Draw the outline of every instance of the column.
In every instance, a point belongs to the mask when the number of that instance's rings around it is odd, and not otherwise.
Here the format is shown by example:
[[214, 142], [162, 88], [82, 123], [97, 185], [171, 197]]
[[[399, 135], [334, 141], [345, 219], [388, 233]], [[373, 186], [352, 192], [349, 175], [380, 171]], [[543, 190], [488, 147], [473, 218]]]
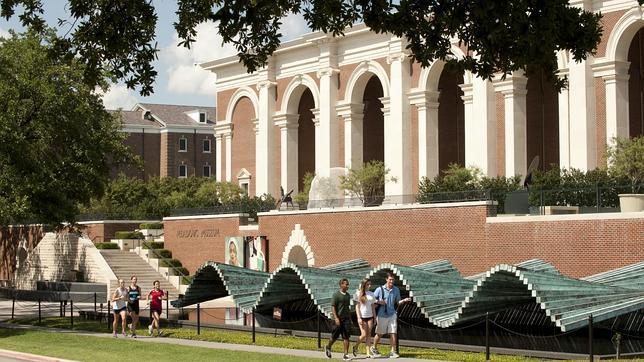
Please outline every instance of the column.
[[286, 193], [287, 191], [294, 190], [293, 194], [297, 194], [298, 192], [298, 121], [299, 115], [295, 114], [281, 114], [274, 117], [274, 124], [279, 127], [280, 131], [281, 152], [280, 157], [281, 172], [280, 179], [281, 185]]
[[465, 105], [465, 167], [479, 167], [485, 175], [492, 176], [496, 176], [496, 110], [494, 90], [491, 81], [475, 78], [471, 85], [465, 85], [461, 86], [464, 92], [463, 98]]
[[[559, 127], [559, 157], [560, 167], [568, 169], [571, 167], [570, 154], [570, 125], [569, 102], [569, 93], [568, 88], [564, 88], [559, 92], [558, 99]], [[561, 78], [568, 77], [568, 69], [559, 70], [558, 76]]]
[[504, 116], [505, 154], [505, 176], [509, 177], [517, 175], [526, 175], [527, 167], [527, 136], [526, 129], [527, 115], [526, 111], [527, 79], [523, 76], [522, 72], [515, 72], [515, 74], [508, 76], [505, 80], [494, 82], [495, 91], [501, 92], [504, 96], [504, 106], [505, 112]]
[[[388, 106], [386, 100], [383, 100], [384, 125], [384, 150], [385, 166], [390, 169], [390, 175], [396, 178], [397, 182], [385, 182], [385, 197], [395, 197], [392, 202], [405, 202], [404, 197], [409, 197], [412, 193], [412, 183], [417, 181], [412, 179], [411, 134], [411, 120], [409, 112], [409, 104], [408, 95], [411, 79], [408, 54], [401, 52], [397, 52], [387, 57], [387, 61], [390, 65], [390, 94]], [[392, 41], [393, 45], [399, 45], [399, 40]]]
[[[232, 139], [233, 123], [222, 121], [223, 122], [214, 126], [216, 141], [216, 151], [217, 163], [216, 168], [217, 176], [216, 174], [217, 181], [232, 181]], [[225, 179], [222, 174], [222, 148], [225, 149]]]
[[583, 171], [594, 169], [597, 165], [596, 154], [596, 131], [595, 110], [594, 87], [594, 80], [590, 65], [592, 59], [579, 62], [571, 62], [569, 65], [569, 101], [570, 149], [570, 167], [577, 168]]
[[611, 145], [613, 137], [619, 137], [624, 138], [629, 137], [629, 103], [628, 84], [629, 76], [628, 72], [630, 63], [621, 61], [612, 61], [593, 65], [594, 77], [600, 76], [603, 78], [605, 87], [606, 127], [606, 144]]
[[[257, 88], [259, 92], [259, 109], [256, 140], [256, 176], [255, 195], [270, 194], [275, 194], [276, 190], [273, 163], [274, 165], [274, 149], [272, 133], [271, 131], [273, 126], [272, 118], [275, 110], [276, 91], [275, 87], [276, 83], [269, 80], [265, 80], [258, 83]], [[265, 72], [259, 72], [265, 76]]]
[[344, 119], [344, 167], [349, 169], [354, 168], [361, 168], [363, 163], [363, 119], [364, 115], [363, 110], [364, 105], [360, 104], [349, 103], [345, 104], [339, 105], [337, 109], [338, 114]]
[[215, 165], [216, 171], [215, 169], [216, 175], [216, 181], [221, 183], [222, 179], [222, 156], [221, 158], [222, 152], [222, 141], [223, 136], [221, 135], [217, 135], [215, 136], [216, 158], [216, 167]]
[[336, 133], [338, 128], [336, 108], [338, 85], [338, 70], [334, 68], [328, 68], [317, 72], [320, 83], [320, 98], [319, 107], [316, 111], [314, 121], [316, 123], [315, 132], [316, 149], [315, 158], [315, 163], [316, 173], [320, 175], [327, 176], [330, 168], [338, 166], [339, 160], [339, 140]]
[[416, 105], [418, 113], [418, 142], [419, 182], [424, 177], [431, 179], [435, 178], [439, 173], [439, 152], [438, 123], [439, 93], [431, 91], [418, 91], [409, 95], [410, 104]]

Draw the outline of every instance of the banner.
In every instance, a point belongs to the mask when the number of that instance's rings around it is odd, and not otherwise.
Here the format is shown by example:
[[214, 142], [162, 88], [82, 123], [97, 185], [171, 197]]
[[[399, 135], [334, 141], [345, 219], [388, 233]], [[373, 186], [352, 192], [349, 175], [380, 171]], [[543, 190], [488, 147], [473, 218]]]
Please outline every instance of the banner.
[[245, 266], [250, 269], [259, 271], [268, 272], [268, 239], [264, 236], [245, 236], [244, 241], [246, 254], [245, 255]]
[[231, 265], [242, 267], [244, 267], [244, 240], [240, 237], [225, 237], [225, 263]]

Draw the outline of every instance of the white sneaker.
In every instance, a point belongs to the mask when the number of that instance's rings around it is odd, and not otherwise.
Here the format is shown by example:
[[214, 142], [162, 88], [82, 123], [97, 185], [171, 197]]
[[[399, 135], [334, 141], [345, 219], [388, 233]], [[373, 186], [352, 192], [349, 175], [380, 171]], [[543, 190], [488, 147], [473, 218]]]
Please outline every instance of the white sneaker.
[[399, 354], [393, 351], [392, 350], [389, 354], [389, 358], [393, 359], [401, 357], [399, 355]]
[[150, 337], [153, 333], [153, 330], [152, 325], [150, 325], [148, 326], [148, 330]]
[[371, 346], [370, 349], [371, 353], [373, 356], [374, 357], [379, 357], [380, 355], [379, 351], [373, 346]]

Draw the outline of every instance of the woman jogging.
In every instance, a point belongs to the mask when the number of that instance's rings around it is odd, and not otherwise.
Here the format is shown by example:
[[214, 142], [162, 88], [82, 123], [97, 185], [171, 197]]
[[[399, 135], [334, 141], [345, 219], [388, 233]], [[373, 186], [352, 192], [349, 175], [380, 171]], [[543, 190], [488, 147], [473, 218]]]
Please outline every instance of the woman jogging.
[[139, 304], [139, 300], [141, 296], [141, 288], [137, 284], [137, 277], [132, 275], [131, 280], [131, 284], [128, 288], [128, 301], [127, 308], [132, 320], [130, 327], [131, 336], [136, 339], [136, 330], [138, 326], [140, 309]]
[[157, 336], [159, 336], [163, 333], [160, 329], [160, 317], [162, 313], [162, 300], [167, 299], [167, 296], [164, 291], [160, 289], [160, 283], [157, 279], [153, 284], [153, 288], [148, 294], [148, 301], [150, 309], [152, 316], [152, 323], [148, 327], [149, 334], [153, 336], [153, 331], [156, 324]]
[[128, 293], [125, 287], [125, 283], [123, 279], [119, 279], [119, 286], [114, 292], [111, 299], [113, 303], [113, 314], [114, 318], [113, 325], [113, 337], [117, 339], [117, 329], [119, 317], [121, 318], [121, 322], [123, 338], [127, 336], [126, 331], [126, 323], [127, 315], [126, 317], [127, 303]]
[[376, 301], [373, 293], [369, 290], [371, 286], [371, 282], [368, 278], [364, 278], [361, 283], [359, 289], [356, 294], [356, 311], [357, 321], [360, 328], [361, 334], [353, 348], [353, 355], [357, 357], [358, 347], [361, 342], [366, 344], [367, 358], [370, 358], [371, 334], [373, 327], [375, 311], [375, 303]]

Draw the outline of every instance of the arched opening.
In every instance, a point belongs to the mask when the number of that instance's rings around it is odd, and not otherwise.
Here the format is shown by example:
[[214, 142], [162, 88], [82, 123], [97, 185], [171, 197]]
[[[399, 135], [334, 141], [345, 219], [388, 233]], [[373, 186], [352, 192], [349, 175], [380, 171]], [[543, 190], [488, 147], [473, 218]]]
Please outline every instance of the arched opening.
[[298, 266], [308, 266], [308, 258], [305, 250], [300, 246], [295, 245], [297, 246], [293, 246], [289, 252], [288, 258], [288, 262], [294, 264]]
[[464, 104], [462, 99], [463, 93], [459, 85], [463, 83], [463, 76], [444, 70], [441, 74], [438, 84], [439, 98], [438, 116], [439, 162], [439, 171], [447, 169], [449, 165], [453, 163], [461, 166], [465, 166]]
[[632, 138], [640, 136], [644, 134], [644, 82], [641, 81], [644, 74], [644, 28], [641, 28], [635, 35], [630, 45], [628, 53], [628, 61], [630, 62], [629, 71], [628, 89], [629, 93], [629, 136]]
[[298, 110], [299, 117], [298, 122], [298, 190], [304, 190], [303, 182], [304, 176], [307, 172], [315, 173], [315, 127], [313, 121], [314, 116], [311, 110], [315, 108], [315, 104], [312, 92], [307, 88], [303, 93], [299, 101]]
[[235, 105], [233, 110], [232, 121], [234, 127], [233, 130], [231, 158], [232, 175], [231, 182], [236, 183], [243, 182], [244, 187], [247, 187], [249, 197], [255, 195], [255, 184], [252, 179], [246, 180], [238, 180], [234, 178], [244, 169], [252, 176], [256, 174], [255, 165], [255, 126], [253, 122], [256, 116], [252, 102], [248, 97], [242, 97]]
[[558, 93], [553, 83], [548, 79], [542, 70], [531, 70], [529, 69], [527, 73], [528, 79], [527, 85], [526, 106], [526, 130], [527, 156], [526, 165], [530, 165], [535, 156], [539, 156], [539, 169], [544, 170], [559, 166], [559, 124], [558, 101]]
[[383, 105], [379, 98], [384, 96], [383, 88], [378, 77], [374, 75], [367, 82], [363, 96], [364, 111], [363, 126], [363, 162], [376, 161], [384, 161], [384, 115], [382, 109]]

